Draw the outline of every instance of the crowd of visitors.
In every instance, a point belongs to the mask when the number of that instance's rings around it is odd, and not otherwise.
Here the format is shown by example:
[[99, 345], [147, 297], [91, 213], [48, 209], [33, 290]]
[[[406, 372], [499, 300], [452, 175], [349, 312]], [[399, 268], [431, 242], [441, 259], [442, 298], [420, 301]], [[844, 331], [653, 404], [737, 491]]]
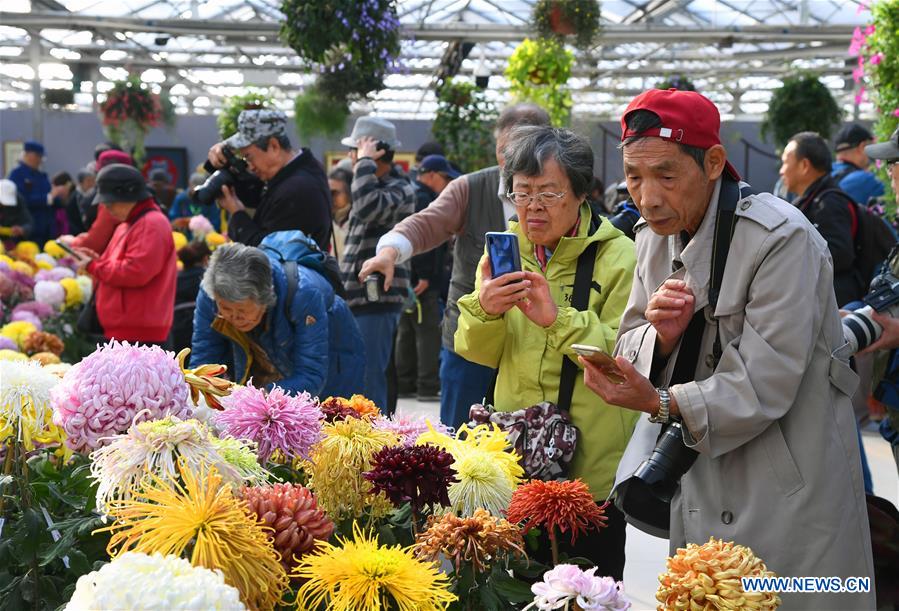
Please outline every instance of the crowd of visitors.
[[[311, 151], [291, 142], [284, 113], [258, 108], [241, 112], [236, 133], [210, 147], [203, 171], [192, 174], [183, 192], [162, 169], [143, 177], [129, 153], [104, 143], [86, 168], [49, 177], [41, 168], [45, 149], [39, 142], [26, 142], [20, 163], [0, 185], [0, 234], [5, 244], [55, 239], [73, 251], [81, 272], [94, 277], [96, 295], [81, 321], [97, 336], [191, 350], [191, 366], [222, 362], [235, 382], [321, 396], [363, 394], [389, 414], [400, 396], [440, 402], [440, 421], [454, 428], [468, 421], [471, 406], [483, 402], [502, 414], [550, 402], [565, 409], [579, 433], [569, 471], [588, 484], [597, 504], [613, 496], [606, 527], [562, 550], [591, 560], [603, 575], [623, 578], [626, 519], [670, 537], [672, 550], [713, 536], [749, 545], [772, 569], [798, 575], [874, 575], [865, 494], [873, 492], [850, 399], [854, 393], [886, 410], [881, 431], [899, 461], [899, 352], [891, 354], [882, 382], [865, 376], [858, 392], [840, 316], [864, 306], [873, 277], [899, 264], [866, 268], [869, 215], [883, 209], [885, 189], [871, 165], [884, 162], [899, 204], [899, 130], [880, 144], [862, 124], [846, 124], [831, 144], [815, 132], [796, 132], [782, 151], [780, 177], [790, 203], [743, 182], [720, 142], [718, 110], [698, 92], [652, 90], [635, 97], [621, 119], [624, 182], [606, 187], [592, 174], [596, 161], [588, 140], [572, 130], [553, 128], [546, 110], [528, 102], [508, 106], [495, 121], [496, 165], [462, 175], [437, 143], [424, 143], [408, 172], [396, 162], [401, 144], [392, 121], [363, 115], [343, 140], [347, 157], [327, 170]], [[783, 596], [796, 609], [867, 608], [871, 594]], [[498, 273], [484, 246], [489, 231], [515, 235], [517, 269]], [[646, 474], [660, 438], [674, 444], [687, 465], [683, 473]], [[899, 321], [876, 311], [869, 318], [884, 330], [860, 356], [899, 347]], [[668, 498], [655, 497], [656, 478], [674, 478]], [[226, 231], [229, 244], [206, 243], [206, 231]], [[577, 344], [616, 356], [597, 362]], [[209, 176], [223, 170], [234, 177], [215, 186]], [[200, 189], [215, 191], [213, 200], [196, 197]]]

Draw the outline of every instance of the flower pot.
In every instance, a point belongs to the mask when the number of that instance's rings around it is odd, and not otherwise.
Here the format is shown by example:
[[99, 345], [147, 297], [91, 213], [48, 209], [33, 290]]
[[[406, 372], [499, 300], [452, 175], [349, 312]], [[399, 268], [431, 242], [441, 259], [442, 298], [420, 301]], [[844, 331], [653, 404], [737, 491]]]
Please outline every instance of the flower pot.
[[549, 17], [550, 25], [553, 32], [562, 35], [572, 35], [576, 33], [575, 27], [563, 14], [561, 7], [557, 2], [552, 6]]

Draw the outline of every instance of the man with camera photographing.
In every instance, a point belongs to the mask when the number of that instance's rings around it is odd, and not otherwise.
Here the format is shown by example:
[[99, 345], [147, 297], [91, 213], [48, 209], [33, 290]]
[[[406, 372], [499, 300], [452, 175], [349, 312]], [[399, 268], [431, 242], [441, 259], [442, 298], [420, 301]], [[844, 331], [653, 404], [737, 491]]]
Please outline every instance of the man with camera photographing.
[[[220, 190], [215, 193], [217, 203], [230, 215], [229, 236], [235, 241], [256, 247], [269, 233], [286, 230], [300, 230], [313, 239], [325, 252], [328, 248], [331, 230], [330, 196], [328, 182], [323, 168], [307, 147], [294, 152], [287, 134], [287, 118], [281, 111], [268, 109], [254, 109], [241, 112], [238, 119], [238, 132], [210, 148], [206, 167], [211, 170], [227, 168], [231, 175], [220, 181]], [[234, 152], [239, 152], [250, 175], [243, 171], [232, 171]], [[248, 207], [256, 209], [252, 217], [247, 211]]]
[[[656, 524], [656, 531], [669, 531], [671, 550], [714, 537], [748, 546], [780, 577], [874, 576], [874, 569], [857, 439], [850, 398], [858, 381], [841, 350], [843, 334], [833, 289], [833, 271], [826, 243], [799, 210], [769, 194], [753, 195], [730, 164], [719, 137], [719, 114], [713, 103], [696, 92], [652, 90], [634, 98], [622, 118], [622, 146], [627, 187], [643, 218], [636, 226], [637, 268], [630, 300], [619, 329], [616, 363], [626, 381], [617, 385], [601, 369], [582, 359], [586, 384], [610, 404], [647, 413], [639, 421], [617, 472], [616, 504], [632, 519], [649, 504], [665, 509], [667, 520]], [[873, 585], [869, 594], [781, 593], [785, 609], [874, 609]], [[635, 491], [647, 493], [638, 499], [628, 494]]]

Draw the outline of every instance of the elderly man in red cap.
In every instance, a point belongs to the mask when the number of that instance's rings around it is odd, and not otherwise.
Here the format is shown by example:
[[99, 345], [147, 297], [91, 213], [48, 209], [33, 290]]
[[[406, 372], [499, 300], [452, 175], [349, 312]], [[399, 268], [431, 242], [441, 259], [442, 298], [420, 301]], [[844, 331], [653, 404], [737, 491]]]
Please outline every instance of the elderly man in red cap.
[[769, 194], [753, 194], [728, 161], [719, 137], [720, 116], [714, 104], [698, 93], [673, 90], [652, 90], [635, 97], [622, 117], [622, 147], [627, 187], [643, 218], [636, 227], [637, 268], [631, 296], [620, 326], [616, 362], [625, 381], [617, 384], [601, 369], [584, 359], [586, 384], [610, 404], [644, 412], [619, 467], [615, 490], [616, 502], [635, 525], [660, 536], [670, 536], [671, 553], [688, 543], [701, 544], [714, 537], [748, 546], [780, 577], [870, 577], [869, 593], [782, 592], [783, 609], [874, 609], [874, 571], [859, 452], [850, 397], [858, 381], [841, 349], [844, 341], [832, 284], [833, 271], [827, 245], [799, 210]]

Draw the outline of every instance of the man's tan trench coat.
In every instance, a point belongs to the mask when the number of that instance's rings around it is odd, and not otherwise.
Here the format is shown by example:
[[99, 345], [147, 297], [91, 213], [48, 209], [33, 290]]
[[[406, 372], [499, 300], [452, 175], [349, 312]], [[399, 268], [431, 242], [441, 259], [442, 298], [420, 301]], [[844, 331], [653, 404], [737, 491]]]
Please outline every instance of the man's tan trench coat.
[[[769, 194], [749, 196], [738, 204], [736, 225], [715, 316], [720, 326], [722, 355], [716, 368], [711, 357], [716, 323], [707, 321], [695, 381], [671, 387], [688, 432], [685, 441], [700, 453], [672, 502], [670, 546], [672, 552], [688, 543], [704, 543], [712, 536], [750, 547], [778, 576], [871, 576], [871, 595], [819, 594], [785, 594], [782, 610], [874, 609], [873, 566], [856, 428], [850, 401], [857, 382], [844, 353], [841, 326], [833, 289], [832, 267], [826, 242], [798, 210]], [[656, 333], [643, 316], [650, 296], [669, 277], [684, 278], [695, 295], [697, 309], [706, 307], [720, 179], [699, 231], [682, 251], [680, 236], [657, 236], [644, 224], [637, 229], [637, 264], [632, 292], [619, 332], [617, 352], [632, 361], [643, 375], [650, 376]], [[651, 451], [661, 427], [642, 415], [619, 467], [617, 481], [628, 478]], [[656, 381], [657, 385], [667, 385], [677, 353]], [[674, 273], [673, 259], [681, 260], [683, 267]]]

